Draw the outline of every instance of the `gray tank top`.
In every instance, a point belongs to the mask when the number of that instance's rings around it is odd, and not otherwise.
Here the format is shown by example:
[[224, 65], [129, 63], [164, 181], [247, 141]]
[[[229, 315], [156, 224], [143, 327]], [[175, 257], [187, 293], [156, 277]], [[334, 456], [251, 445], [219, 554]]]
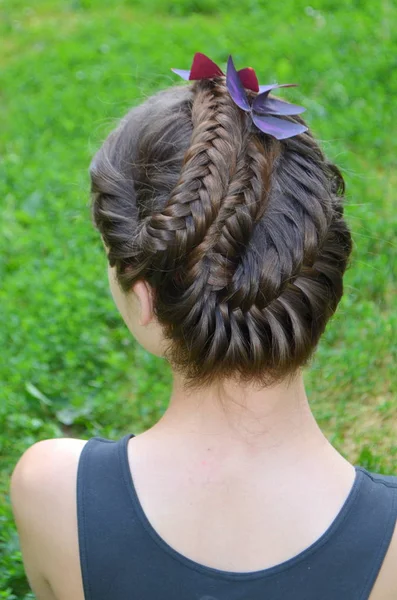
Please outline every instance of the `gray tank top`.
[[353, 486], [338, 515], [322, 536], [310, 546], [289, 560], [267, 569], [242, 573], [225, 571], [199, 564], [176, 551], [159, 536], [145, 516], [136, 492], [129, 467], [127, 451], [128, 440], [135, 434], [128, 434], [116, 441], [98, 437], [90, 438], [82, 450], [79, 462], [77, 480], [77, 511], [79, 548], [85, 600], [367, 600], [388, 549], [397, 519], [397, 476], [387, 476], [373, 473], [360, 466], [355, 466], [356, 474]]

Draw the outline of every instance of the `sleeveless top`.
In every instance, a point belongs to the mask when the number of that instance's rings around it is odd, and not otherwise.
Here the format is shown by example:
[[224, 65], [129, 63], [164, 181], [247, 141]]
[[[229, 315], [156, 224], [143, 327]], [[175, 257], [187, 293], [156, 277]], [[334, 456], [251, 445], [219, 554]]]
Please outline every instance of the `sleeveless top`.
[[263, 570], [246, 572], [230, 572], [202, 565], [181, 554], [165, 542], [151, 525], [140, 504], [129, 467], [127, 448], [128, 441], [135, 434], [128, 434], [116, 441], [100, 437], [90, 438], [84, 446], [79, 460], [77, 478], [77, 511], [79, 550], [85, 600], [320, 600], [367, 600], [388, 549], [397, 519], [397, 476], [383, 475], [370, 472], [358, 465], [354, 466], [356, 474], [353, 486], [339, 513], [326, 531], [314, 543], [292, 558], [280, 564]]

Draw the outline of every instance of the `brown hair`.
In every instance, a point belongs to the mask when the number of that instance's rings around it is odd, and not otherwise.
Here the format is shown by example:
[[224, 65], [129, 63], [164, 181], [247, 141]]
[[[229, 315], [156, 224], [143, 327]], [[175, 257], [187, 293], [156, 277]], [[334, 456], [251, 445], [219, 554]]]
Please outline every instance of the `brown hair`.
[[[257, 130], [249, 116], [235, 105], [227, 90], [223, 76], [161, 91], [130, 111], [109, 135], [93, 159], [90, 167], [94, 221], [109, 250], [108, 258], [111, 266], [115, 266], [120, 287], [127, 292], [138, 279], [146, 280], [154, 290], [156, 316], [169, 342], [167, 357], [175, 369], [182, 371], [189, 385], [202, 385], [227, 377], [269, 385], [280, 381], [308, 363], [343, 293], [343, 277], [352, 248], [351, 235], [343, 217], [344, 181], [338, 168], [327, 160], [310, 132], [280, 141]], [[301, 116], [282, 117], [303, 124]]]

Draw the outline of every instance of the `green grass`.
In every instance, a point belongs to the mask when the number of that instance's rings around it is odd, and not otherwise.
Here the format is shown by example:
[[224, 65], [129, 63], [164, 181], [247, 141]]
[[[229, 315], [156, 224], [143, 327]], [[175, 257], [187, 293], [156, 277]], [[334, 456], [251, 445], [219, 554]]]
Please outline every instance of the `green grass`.
[[345, 280], [345, 297], [329, 326], [305, 380], [314, 413], [328, 438], [351, 461], [388, 474], [397, 472], [396, 422], [397, 384], [395, 372], [397, 356], [397, 251], [396, 166], [397, 146], [392, 106], [397, 94], [396, 5], [390, 0], [311, 1], [285, 0], [281, 3], [247, 0], [238, 8], [233, 0], [149, 0], [123, 1], [87, 0], [21, 2], [0, 0], [0, 203], [1, 349], [0, 375], [2, 394], [0, 406], [0, 600], [32, 599], [24, 574], [9, 504], [8, 489], [10, 472], [23, 451], [36, 440], [64, 435], [87, 438], [96, 434], [114, 438], [128, 431], [141, 432], [162, 414], [169, 394], [170, 374], [164, 362], [137, 348], [113, 306], [107, 285], [105, 256], [100, 241], [90, 222], [87, 164], [103, 138], [130, 106], [162, 87], [177, 83], [170, 67], [189, 68], [194, 51], [202, 51], [223, 65], [230, 51], [239, 67], [253, 65], [263, 83], [297, 81], [300, 87], [288, 91], [288, 100], [307, 106], [306, 119], [330, 157], [340, 165], [347, 182], [346, 214], [355, 240], [353, 259]]

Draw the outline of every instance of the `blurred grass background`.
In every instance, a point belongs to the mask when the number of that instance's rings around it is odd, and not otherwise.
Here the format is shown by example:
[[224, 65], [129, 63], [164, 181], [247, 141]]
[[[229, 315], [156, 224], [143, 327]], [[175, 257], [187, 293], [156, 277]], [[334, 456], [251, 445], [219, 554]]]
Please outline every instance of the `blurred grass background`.
[[345, 296], [305, 377], [313, 412], [330, 441], [352, 462], [383, 473], [397, 472], [397, 378], [396, 374], [397, 290], [397, 148], [395, 99], [397, 95], [397, 8], [393, 0], [306, 0], [285, 0], [281, 3], [258, 0], [123, 0], [38, 0], [30, 2], [0, 0], [0, 260], [1, 348], [0, 375], [2, 394], [0, 405], [0, 598], [9, 600], [33, 598], [25, 578], [10, 509], [8, 491], [10, 472], [23, 451], [37, 440], [60, 436], [88, 438], [95, 435], [115, 438], [129, 431], [138, 433], [151, 425], [167, 406], [171, 373], [163, 361], [148, 355], [135, 344], [114, 307], [108, 289], [104, 250], [90, 220], [88, 165], [97, 147], [127, 109], [162, 87], [180, 83], [169, 68], [189, 68], [193, 54], [201, 50], [223, 66], [231, 52], [238, 67], [254, 66], [262, 83], [296, 81], [300, 87], [288, 91], [288, 100], [307, 106], [306, 119], [328, 155], [340, 166], [347, 182], [346, 214], [354, 235], [355, 247], [351, 266], [345, 277]]

